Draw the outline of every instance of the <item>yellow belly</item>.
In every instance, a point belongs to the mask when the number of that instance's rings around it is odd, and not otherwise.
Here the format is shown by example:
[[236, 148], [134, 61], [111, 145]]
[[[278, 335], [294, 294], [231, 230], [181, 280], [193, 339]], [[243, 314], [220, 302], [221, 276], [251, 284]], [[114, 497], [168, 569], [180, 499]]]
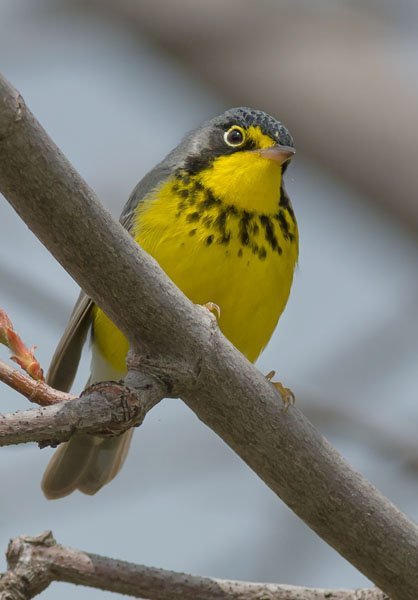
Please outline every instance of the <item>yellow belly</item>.
[[[282, 252], [273, 251], [266, 243], [261, 224], [253, 237], [253, 245], [266, 248], [266, 256], [261, 259], [251, 248], [242, 245], [239, 232], [239, 222], [232, 215], [227, 218], [226, 226], [230, 234], [228, 243], [217, 242], [215, 230], [212, 236], [211, 218], [216, 216], [216, 207], [207, 211], [205, 223], [203, 218], [194, 224], [187, 211], [179, 215], [177, 202], [169, 193], [144, 204], [139, 211], [134, 233], [136, 241], [159, 262], [160, 266], [181, 290], [196, 304], [217, 303], [221, 310], [219, 325], [225, 336], [251, 361], [255, 361], [269, 340], [288, 299], [297, 257], [297, 239], [292, 241], [283, 239], [278, 225], [275, 232]], [[93, 327], [94, 341], [101, 353], [114, 369], [124, 372], [128, 341], [99, 308], [95, 308]]]

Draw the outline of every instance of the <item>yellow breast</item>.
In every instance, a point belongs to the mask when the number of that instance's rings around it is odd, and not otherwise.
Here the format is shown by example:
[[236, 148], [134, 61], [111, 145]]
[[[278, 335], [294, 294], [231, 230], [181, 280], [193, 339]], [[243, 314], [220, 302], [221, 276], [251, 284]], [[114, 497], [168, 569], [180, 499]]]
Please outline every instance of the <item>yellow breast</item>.
[[[297, 228], [290, 206], [276, 202], [274, 211], [268, 214], [255, 210], [250, 211], [237, 204], [228, 204], [214, 195], [198, 176], [192, 178], [184, 174], [169, 180], [156, 192], [138, 206], [133, 233], [137, 242], [158, 261], [161, 267], [175, 283], [195, 304], [214, 302], [221, 307], [219, 325], [226, 337], [252, 362], [256, 359], [270, 338], [288, 299], [298, 252]], [[95, 342], [106, 360], [117, 370], [124, 372], [128, 342], [101, 310], [95, 309], [93, 329]], [[262, 194], [258, 205], [263, 209]]]

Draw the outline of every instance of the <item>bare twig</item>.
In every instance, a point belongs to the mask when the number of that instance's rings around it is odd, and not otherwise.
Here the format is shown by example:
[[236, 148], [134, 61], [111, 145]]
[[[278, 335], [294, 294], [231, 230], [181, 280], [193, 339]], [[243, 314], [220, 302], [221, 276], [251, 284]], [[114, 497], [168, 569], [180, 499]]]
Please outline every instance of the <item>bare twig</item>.
[[0, 578], [0, 600], [28, 600], [41, 592], [53, 581], [66, 582], [151, 600], [327, 600], [388, 600], [387, 596], [377, 588], [358, 590], [335, 590], [317, 589], [284, 585], [225, 580], [190, 575], [107, 558], [58, 545], [50, 532], [46, 532], [36, 537], [19, 537], [10, 541], [7, 553], [9, 570]]
[[[147, 372], [153, 381], [168, 389], [169, 395], [179, 394], [193, 411], [242, 457], [247, 463], [307, 524], [395, 600], [416, 600], [418, 587], [418, 528], [359, 474], [352, 469], [294, 406], [284, 413], [280, 397], [272, 385], [223, 337], [206, 310], [196, 307], [176, 288], [159, 267], [103, 209], [92, 192], [71, 166], [27, 109], [18, 93], [5, 80], [0, 80], [0, 189], [28, 225], [74, 278], [128, 337], [133, 348], [142, 348], [144, 361], [151, 357]], [[166, 367], [154, 366], [151, 359], [163, 355], [167, 361]]]
[[75, 398], [72, 395], [56, 390], [48, 385], [43, 381], [37, 381], [21, 372], [0, 361], [0, 381], [2, 381], [23, 395], [32, 402], [41, 406], [47, 406]]

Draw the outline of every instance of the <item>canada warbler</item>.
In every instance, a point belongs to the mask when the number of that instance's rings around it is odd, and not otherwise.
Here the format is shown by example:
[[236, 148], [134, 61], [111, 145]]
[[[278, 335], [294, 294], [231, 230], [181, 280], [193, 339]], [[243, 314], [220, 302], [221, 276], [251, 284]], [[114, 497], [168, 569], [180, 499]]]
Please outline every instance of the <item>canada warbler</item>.
[[[139, 182], [122, 212], [121, 222], [143, 248], [157, 260], [165, 272], [195, 304], [216, 303], [221, 309], [219, 325], [226, 337], [251, 361], [255, 361], [269, 340], [288, 299], [298, 255], [298, 232], [295, 217], [283, 183], [283, 175], [294, 152], [293, 140], [284, 125], [264, 112], [243, 107], [231, 109], [205, 123], [187, 135], [171, 153]], [[67, 390], [71, 387], [88, 330], [92, 328], [92, 359], [89, 383], [122, 378], [126, 371], [125, 361], [129, 342], [103, 312], [82, 292], [49, 367], [48, 382], [58, 389]], [[42, 482], [43, 491], [48, 498], [62, 497], [77, 489], [93, 495], [118, 473], [125, 459], [132, 434], [131, 430], [118, 437], [75, 436], [68, 442], [60, 445], [49, 463]]]

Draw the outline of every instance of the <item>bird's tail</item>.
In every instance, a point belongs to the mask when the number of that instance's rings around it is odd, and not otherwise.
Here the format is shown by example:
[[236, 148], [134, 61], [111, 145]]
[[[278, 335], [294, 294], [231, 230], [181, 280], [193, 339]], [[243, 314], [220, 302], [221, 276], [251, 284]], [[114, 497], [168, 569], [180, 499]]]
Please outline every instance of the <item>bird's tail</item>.
[[105, 438], [97, 436], [77, 435], [58, 447], [49, 463], [43, 477], [41, 487], [47, 499], [55, 499], [63, 497], [77, 489], [86, 494], [93, 495], [114, 478], [120, 470], [125, 460], [130, 444], [133, 428], [118, 437], [109, 437]]

